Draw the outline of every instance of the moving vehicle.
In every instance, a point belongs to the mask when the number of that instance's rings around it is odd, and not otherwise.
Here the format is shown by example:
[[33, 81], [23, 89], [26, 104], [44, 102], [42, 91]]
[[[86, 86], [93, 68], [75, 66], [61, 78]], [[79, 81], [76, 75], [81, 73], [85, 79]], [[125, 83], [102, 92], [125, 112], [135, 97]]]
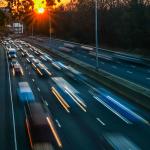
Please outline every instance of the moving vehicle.
[[78, 81], [82, 81], [86, 80], [86, 78], [82, 73], [70, 66], [67, 66], [63, 71], [65, 74], [74, 80]]
[[59, 49], [61, 51], [67, 53], [71, 53], [72, 51], [72, 49], [65, 47], [60, 46]]
[[47, 54], [45, 53], [44, 52], [43, 57], [47, 59], [47, 61], [48, 61], [52, 63], [53, 61], [52, 57], [51, 57]]
[[17, 60], [16, 59], [12, 59], [10, 63], [10, 67], [13, 68], [15, 64], [19, 64]]
[[53, 138], [53, 135], [59, 147], [62, 147], [62, 144], [59, 137], [57, 133], [54, 125], [52, 120], [50, 116], [46, 110], [40, 102], [30, 102], [25, 105], [26, 119], [25, 121], [26, 125], [27, 132], [29, 137], [30, 143], [32, 150], [54, 150], [53, 143], [55, 142]]
[[119, 134], [114, 133], [110, 134], [106, 134], [105, 133], [104, 138], [110, 147], [109, 149], [118, 150], [141, 150], [139, 147], [128, 138], [123, 135]]
[[52, 66], [59, 70], [66, 69], [64, 68], [68, 67], [61, 62], [57, 61], [53, 61], [52, 64]]
[[39, 75], [44, 77], [48, 77], [52, 75], [51, 73], [45, 65], [41, 63], [36, 64], [38, 65], [34, 65], [36, 66], [36, 70]]
[[22, 102], [35, 101], [35, 97], [28, 83], [29, 82], [19, 82], [18, 85], [17, 93], [20, 101]]
[[9, 59], [16, 58], [17, 57], [16, 53], [16, 49], [12, 48], [9, 48], [8, 51], [8, 57]]
[[36, 65], [42, 62], [38, 59], [34, 58], [32, 60], [32, 66], [35, 70], [36, 69]]
[[16, 64], [14, 64], [13, 67], [13, 73], [14, 77], [16, 75], [22, 75], [23, 76], [24, 75], [23, 70], [20, 64], [18, 63]]
[[34, 56], [29, 54], [30, 55], [26, 54], [29, 56], [25, 59], [30, 63], [32, 63], [32, 61], [34, 58]]

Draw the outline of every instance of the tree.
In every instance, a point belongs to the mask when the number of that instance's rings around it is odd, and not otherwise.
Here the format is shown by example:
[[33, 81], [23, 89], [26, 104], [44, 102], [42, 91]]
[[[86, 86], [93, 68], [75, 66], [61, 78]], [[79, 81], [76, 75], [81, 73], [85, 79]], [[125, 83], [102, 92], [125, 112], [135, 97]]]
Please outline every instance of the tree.
[[5, 24], [5, 22], [6, 16], [2, 10], [0, 10], [0, 26], [4, 26]]

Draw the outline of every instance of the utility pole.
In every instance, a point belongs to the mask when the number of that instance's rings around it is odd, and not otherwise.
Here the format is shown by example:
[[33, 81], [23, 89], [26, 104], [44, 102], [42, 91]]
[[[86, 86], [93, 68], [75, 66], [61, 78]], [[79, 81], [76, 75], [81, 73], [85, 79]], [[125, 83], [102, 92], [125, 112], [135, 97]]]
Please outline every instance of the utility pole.
[[49, 12], [49, 38], [51, 43], [51, 26], [52, 28], [51, 23], [51, 18], [50, 9]]
[[96, 68], [98, 69], [99, 68], [99, 64], [98, 53], [98, 0], [95, 0], [95, 37], [96, 51]]

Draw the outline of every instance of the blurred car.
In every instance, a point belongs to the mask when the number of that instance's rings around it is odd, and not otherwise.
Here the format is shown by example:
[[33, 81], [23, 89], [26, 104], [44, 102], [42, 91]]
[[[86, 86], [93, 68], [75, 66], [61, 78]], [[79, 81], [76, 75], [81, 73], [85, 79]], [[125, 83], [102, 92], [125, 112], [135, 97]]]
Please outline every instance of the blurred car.
[[30, 63], [32, 63], [32, 61], [34, 58], [34, 56], [29, 54], [27, 58], [25, 59]]
[[52, 66], [59, 70], [66, 69], [67, 66], [65, 65], [61, 62], [57, 61], [53, 61], [52, 64]]
[[41, 63], [42, 62], [38, 59], [32, 59], [32, 66], [35, 70], [37, 68], [37, 64]]
[[44, 77], [48, 77], [52, 75], [50, 71], [48, 69], [44, 64], [38, 63], [36, 66], [36, 70], [38, 74], [42, 77], [43, 76]]
[[19, 75], [23, 76], [24, 75], [23, 70], [20, 64], [15, 64], [13, 68], [13, 76], [17, 76], [15, 75], [21, 76]]
[[44, 53], [43, 56], [46, 60], [52, 63], [53, 61], [52, 56], [51, 58], [48, 54]]
[[12, 59], [17, 57], [16, 53], [16, 49], [12, 48], [9, 48], [8, 51], [8, 58], [11, 59]]
[[19, 64], [17, 60], [16, 59], [12, 59], [10, 63], [10, 67], [13, 68], [15, 64]]
[[117, 133], [113, 134], [112, 133], [110, 134], [106, 134], [105, 133], [104, 138], [108, 144], [107, 147], [109, 144], [110, 148], [110, 149], [117, 150], [141, 150], [141, 148], [134, 143], [128, 138], [123, 135], [119, 134], [115, 134]]

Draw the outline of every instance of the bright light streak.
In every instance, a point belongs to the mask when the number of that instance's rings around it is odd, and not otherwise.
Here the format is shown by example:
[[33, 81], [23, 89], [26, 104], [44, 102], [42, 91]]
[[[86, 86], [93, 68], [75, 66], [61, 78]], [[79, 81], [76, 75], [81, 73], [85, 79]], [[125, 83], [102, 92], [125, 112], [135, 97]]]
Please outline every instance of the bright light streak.
[[69, 114], [70, 112], [69, 110], [70, 106], [68, 104], [61, 96], [53, 86], [51, 89], [53, 94], [54, 94], [63, 107]]
[[48, 117], [46, 117], [46, 118], [51, 130], [52, 130], [52, 132], [56, 140], [59, 147], [62, 147], [62, 144], [60, 139], [53, 125], [52, 120]]

